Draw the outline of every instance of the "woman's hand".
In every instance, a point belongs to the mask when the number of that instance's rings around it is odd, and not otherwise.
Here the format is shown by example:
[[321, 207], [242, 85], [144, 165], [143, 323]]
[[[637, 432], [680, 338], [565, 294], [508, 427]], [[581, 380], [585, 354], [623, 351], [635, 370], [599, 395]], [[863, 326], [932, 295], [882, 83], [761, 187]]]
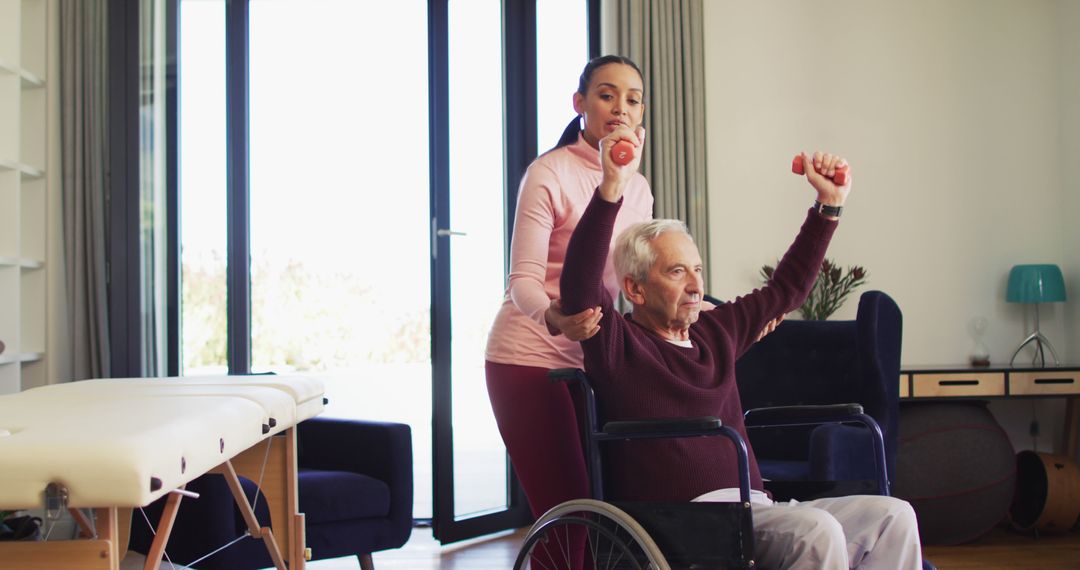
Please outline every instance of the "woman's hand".
[[842, 206], [850, 191], [852, 183], [852, 177], [850, 173], [850, 168], [844, 185], [839, 186], [831, 179], [836, 173], [837, 168], [848, 165], [846, 160], [839, 156], [820, 152], [816, 152], [811, 156], [801, 153], [803, 159], [805, 175], [807, 179], [817, 192], [817, 200], [824, 205], [833, 206]]
[[600, 307], [586, 309], [574, 315], [563, 315], [561, 302], [557, 299], [551, 301], [549, 308], [545, 312], [545, 319], [549, 333], [555, 336], [563, 333], [570, 341], [581, 341], [592, 337], [600, 330], [599, 322], [603, 315]]
[[773, 331], [784, 319], [786, 315], [782, 315], [767, 323], [766, 325], [759, 333], [756, 338], [755, 342], [759, 341]]
[[[603, 175], [600, 185], [598, 189], [602, 198], [610, 202], [617, 202], [621, 197], [626, 185], [638, 171], [642, 155], [642, 151], [645, 138], [645, 129], [640, 126], [633, 130], [626, 126], [620, 126], [599, 141], [599, 149]], [[619, 165], [613, 160], [611, 155], [612, 147], [621, 140], [625, 140], [634, 144], [634, 158], [625, 165]]]

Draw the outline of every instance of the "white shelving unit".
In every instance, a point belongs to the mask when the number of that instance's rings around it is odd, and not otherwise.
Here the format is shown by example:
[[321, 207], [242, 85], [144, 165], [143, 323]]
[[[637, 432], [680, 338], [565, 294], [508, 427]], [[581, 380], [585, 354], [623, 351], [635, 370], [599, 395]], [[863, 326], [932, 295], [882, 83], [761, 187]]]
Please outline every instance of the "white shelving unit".
[[47, 164], [49, 128], [47, 111], [49, 87], [45, 82], [48, 75], [48, 0], [0, 0], [0, 340], [7, 346], [0, 356], [0, 394], [17, 392], [28, 387], [46, 383], [47, 308], [48, 232], [48, 178], [51, 165]]

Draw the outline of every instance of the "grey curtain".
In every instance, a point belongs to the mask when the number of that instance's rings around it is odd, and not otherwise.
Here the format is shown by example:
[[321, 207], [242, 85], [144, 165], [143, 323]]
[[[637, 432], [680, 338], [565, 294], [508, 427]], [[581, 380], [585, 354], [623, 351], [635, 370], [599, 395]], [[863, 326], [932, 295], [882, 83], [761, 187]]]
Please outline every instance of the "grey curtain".
[[705, 79], [703, 25], [703, 0], [608, 0], [604, 7], [608, 12], [605, 44], [613, 47], [614, 53], [632, 58], [643, 71], [646, 96], [646, 112], [644, 122], [647, 132], [646, 152], [642, 160], [642, 172], [651, 183], [655, 199], [655, 216], [661, 218], [677, 218], [686, 222], [704, 259], [708, 260], [707, 184], [705, 162]]
[[105, 0], [59, 0], [59, 22], [60, 192], [62, 197], [63, 237], [69, 346], [66, 354], [70, 359], [72, 379], [109, 377], [109, 347], [106, 284], [106, 236], [105, 201], [107, 182], [108, 145], [107, 94], [107, 6]]

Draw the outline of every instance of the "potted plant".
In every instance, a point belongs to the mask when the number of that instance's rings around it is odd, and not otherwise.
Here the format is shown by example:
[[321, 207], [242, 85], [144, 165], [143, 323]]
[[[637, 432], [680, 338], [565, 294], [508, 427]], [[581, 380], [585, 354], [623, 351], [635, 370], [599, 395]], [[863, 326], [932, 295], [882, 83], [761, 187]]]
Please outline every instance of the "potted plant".
[[[829, 259], [825, 258], [811, 291], [806, 300], [799, 309], [800, 313], [805, 320], [825, 320], [841, 307], [851, 292], [866, 282], [868, 273], [862, 266], [850, 266], [844, 269]], [[772, 278], [775, 268], [769, 265], [764, 265], [761, 269], [762, 278], [766, 283]]]

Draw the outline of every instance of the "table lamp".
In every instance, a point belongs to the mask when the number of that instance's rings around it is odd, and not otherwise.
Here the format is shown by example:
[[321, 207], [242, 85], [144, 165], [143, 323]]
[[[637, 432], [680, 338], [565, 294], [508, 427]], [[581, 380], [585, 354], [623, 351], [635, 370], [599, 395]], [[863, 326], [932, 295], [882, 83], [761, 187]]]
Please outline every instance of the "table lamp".
[[1046, 366], [1044, 346], [1050, 351], [1055, 365], [1060, 364], [1052, 345], [1039, 329], [1039, 304], [1047, 302], [1064, 302], [1066, 298], [1065, 286], [1060, 268], [1052, 264], [1027, 264], [1013, 266], [1009, 274], [1006, 301], [1012, 303], [1022, 303], [1034, 305], [1035, 310], [1034, 331], [1018, 347], [1010, 360], [1010, 366], [1021, 350], [1030, 343], [1034, 343], [1036, 349], [1033, 364], [1037, 358], [1042, 366]]

